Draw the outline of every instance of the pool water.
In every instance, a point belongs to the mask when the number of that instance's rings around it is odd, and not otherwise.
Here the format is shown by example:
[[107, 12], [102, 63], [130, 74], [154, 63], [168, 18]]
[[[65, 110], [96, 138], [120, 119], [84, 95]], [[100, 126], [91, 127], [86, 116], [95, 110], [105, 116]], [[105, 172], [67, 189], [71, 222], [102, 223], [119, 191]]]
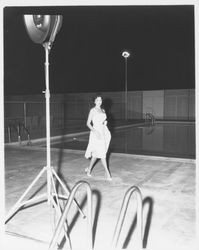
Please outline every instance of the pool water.
[[[146, 155], [156, 156], [171, 157], [195, 159], [195, 124], [169, 123], [158, 123], [153, 126], [144, 125], [140, 126], [134, 126], [125, 128], [115, 129], [112, 133], [112, 139], [110, 145], [110, 152], [131, 154]], [[68, 139], [62, 143], [58, 142], [52, 144], [51, 147], [56, 148], [60, 148], [82, 150], [86, 150], [87, 145], [89, 136], [88, 134], [86, 135], [80, 136], [73, 138]]]

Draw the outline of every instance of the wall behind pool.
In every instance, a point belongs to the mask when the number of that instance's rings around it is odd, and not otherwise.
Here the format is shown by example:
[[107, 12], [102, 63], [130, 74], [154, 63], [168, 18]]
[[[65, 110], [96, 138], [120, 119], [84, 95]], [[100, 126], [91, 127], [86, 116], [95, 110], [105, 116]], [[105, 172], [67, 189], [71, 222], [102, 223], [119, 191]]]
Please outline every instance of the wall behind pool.
[[[154, 115], [156, 119], [167, 120], [172, 120], [195, 121], [195, 89], [177, 89], [175, 90], [161, 90], [139, 91], [129, 91], [127, 97], [127, 104], [125, 101], [125, 92], [102, 92], [104, 98], [104, 102], [107, 113], [111, 114], [112, 118], [115, 120], [125, 120], [125, 109], [127, 106], [127, 118], [130, 120], [137, 120], [144, 119], [146, 113], [150, 113]], [[5, 129], [11, 124], [23, 123], [27, 127], [30, 129], [45, 129], [45, 97], [44, 93], [39, 95], [7, 96], [4, 97], [4, 107]], [[95, 93], [73, 93], [55, 94], [51, 93], [50, 104], [51, 118], [51, 128], [62, 128], [71, 121], [76, 121], [76, 126], [78, 123], [78, 119], [82, 124], [82, 120], [86, 121], [89, 110], [92, 106], [92, 98]]]
[[155, 91], [143, 91], [143, 100], [142, 98], [143, 106], [143, 113], [147, 113], [148, 112], [153, 114], [157, 119], [172, 120], [195, 120], [195, 90], [193, 89], [180, 89], [176, 90], [167, 90]]

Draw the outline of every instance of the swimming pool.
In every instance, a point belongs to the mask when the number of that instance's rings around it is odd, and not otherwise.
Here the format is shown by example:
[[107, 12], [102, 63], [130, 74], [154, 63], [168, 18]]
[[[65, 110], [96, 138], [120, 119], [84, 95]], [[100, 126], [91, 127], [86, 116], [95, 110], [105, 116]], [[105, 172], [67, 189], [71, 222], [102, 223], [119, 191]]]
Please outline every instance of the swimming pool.
[[[112, 133], [112, 139], [110, 145], [110, 152], [131, 154], [146, 155], [154, 156], [173, 157], [182, 158], [195, 159], [195, 123], [157, 123], [153, 126], [145, 125], [131, 126], [115, 129]], [[85, 150], [87, 146], [89, 134], [86, 134], [68, 138], [62, 142], [55, 142], [51, 144], [51, 148], [59, 148], [81, 150]]]

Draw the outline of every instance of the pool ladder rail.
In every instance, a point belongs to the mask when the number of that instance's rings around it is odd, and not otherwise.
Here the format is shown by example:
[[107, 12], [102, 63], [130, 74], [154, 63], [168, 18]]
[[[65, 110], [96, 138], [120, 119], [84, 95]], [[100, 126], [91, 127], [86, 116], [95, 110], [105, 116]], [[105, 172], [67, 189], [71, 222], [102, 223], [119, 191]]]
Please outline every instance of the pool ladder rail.
[[[142, 196], [141, 192], [139, 188], [135, 186], [133, 186], [129, 188], [125, 194], [120, 212], [118, 218], [110, 248], [112, 250], [119, 250], [118, 246], [118, 242], [122, 228], [129, 202], [132, 195], [134, 193], [136, 194], [137, 208], [137, 220], [138, 240], [139, 244], [137, 250], [143, 250], [143, 232], [142, 234], [143, 227]], [[88, 205], [87, 210], [88, 242], [88, 250], [93, 250], [93, 246], [92, 225], [92, 192], [90, 186], [87, 182], [83, 181], [79, 181], [73, 188], [58, 223], [54, 233], [48, 249], [50, 250], [54, 249], [55, 246], [58, 240], [58, 238], [60, 234], [65, 222], [71, 205], [75, 195], [80, 186], [84, 185], [86, 186], [87, 196], [87, 201]], [[72, 245], [71, 248], [72, 250]]]
[[145, 123], [151, 122], [149, 123], [152, 125], [156, 124], [155, 123], [155, 116], [151, 113], [145, 113]]
[[29, 130], [27, 128], [23, 123], [18, 123], [17, 125], [11, 124], [7, 127], [8, 133], [8, 142], [11, 143], [12, 141], [11, 136], [12, 138], [12, 128], [17, 132], [17, 136], [19, 145], [23, 144], [22, 143], [21, 137], [21, 133], [22, 129], [24, 130], [27, 135], [27, 145], [31, 145], [31, 142]]
[[[54, 249], [55, 246], [58, 240], [58, 238], [60, 234], [66, 220], [69, 210], [74, 199], [75, 195], [78, 190], [82, 185], [86, 186], [87, 198], [87, 222], [88, 242], [88, 250], [92, 250], [93, 248], [92, 226], [92, 192], [89, 184], [85, 181], [79, 181], [73, 188], [71, 191], [71, 192], [66, 204], [61, 216], [59, 220], [56, 228], [51, 241], [48, 249]], [[70, 245], [69, 248], [72, 249], [72, 245]]]
[[136, 194], [137, 212], [137, 229], [138, 235], [137, 233], [138, 239], [138, 250], [143, 250], [143, 214], [142, 199], [142, 195], [140, 189], [136, 186], [132, 186], [126, 191], [121, 208], [118, 218], [117, 223], [115, 228], [113, 237], [111, 247], [112, 250], [117, 249], [119, 250], [118, 245], [118, 241], [122, 230], [123, 224], [127, 210], [130, 199], [134, 192]]

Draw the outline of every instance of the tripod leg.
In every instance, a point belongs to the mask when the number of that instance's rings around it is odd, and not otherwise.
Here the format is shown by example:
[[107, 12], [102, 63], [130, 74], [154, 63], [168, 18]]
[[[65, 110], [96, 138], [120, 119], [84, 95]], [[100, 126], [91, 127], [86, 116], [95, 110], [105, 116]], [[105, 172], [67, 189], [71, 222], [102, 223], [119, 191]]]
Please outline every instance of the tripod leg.
[[[61, 218], [62, 213], [60, 205], [58, 196], [55, 185], [52, 172], [50, 172], [50, 176], [52, 184], [52, 186], [53, 188], [56, 201], [56, 203], [53, 198], [54, 198], [51, 194], [51, 196], [53, 204], [60, 216]], [[64, 226], [65, 236], [69, 243], [70, 250], [71, 248], [72, 250], [72, 247], [69, 235], [68, 234], [68, 227], [66, 222], [65, 221]]]
[[[66, 188], [66, 187], [57, 174], [53, 168], [52, 171], [56, 178], [59, 182], [63, 188], [65, 192], [70, 194], [70, 190]], [[73, 200], [77, 207], [79, 211], [83, 218], [85, 218], [86, 217], [82, 210], [80, 208], [75, 198], [74, 200]]]
[[[69, 244], [69, 249], [71, 250], [72, 248], [71, 242], [70, 238], [68, 234], [68, 227], [66, 221], [64, 224], [64, 233], [67, 240]], [[53, 198], [54, 197], [51, 197], [52, 201], [51, 201], [53, 206], [55, 207], [56, 211], [59, 215], [59, 219], [60, 218], [62, 214], [61, 213], [61, 209], [59, 205], [58, 204], [60, 203], [56, 203]]]
[[21, 204], [21, 202], [23, 199], [35, 184], [39, 179], [42, 175], [46, 169], [46, 167], [44, 167], [32, 182], [22, 195], [11, 209], [8, 213], [6, 217], [5, 223], [7, 223], [7, 222], [12, 215], [23, 205], [25, 204]]

